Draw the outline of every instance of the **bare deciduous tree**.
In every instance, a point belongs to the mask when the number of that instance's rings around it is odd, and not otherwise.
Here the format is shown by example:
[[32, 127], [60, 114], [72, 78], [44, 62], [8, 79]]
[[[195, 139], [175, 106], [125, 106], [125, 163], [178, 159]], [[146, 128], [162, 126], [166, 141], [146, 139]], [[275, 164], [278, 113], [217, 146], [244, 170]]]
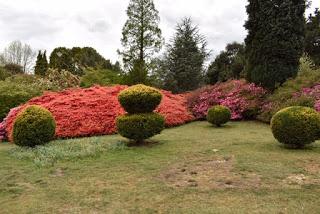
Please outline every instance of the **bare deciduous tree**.
[[32, 69], [36, 56], [36, 51], [32, 49], [30, 45], [26, 44], [22, 44], [21, 41], [14, 41], [9, 44], [7, 48], [4, 49], [0, 56], [0, 62], [3, 64], [15, 64], [19, 65], [23, 68], [23, 72], [25, 73], [29, 73]]

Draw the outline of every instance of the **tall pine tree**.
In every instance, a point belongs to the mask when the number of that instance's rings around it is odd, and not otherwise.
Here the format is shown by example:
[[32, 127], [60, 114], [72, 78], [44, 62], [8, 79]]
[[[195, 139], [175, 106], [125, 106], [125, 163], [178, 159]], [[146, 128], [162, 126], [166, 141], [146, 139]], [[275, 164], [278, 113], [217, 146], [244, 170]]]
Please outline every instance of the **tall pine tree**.
[[207, 43], [204, 37], [200, 34], [197, 26], [193, 25], [191, 18], [184, 18], [182, 22], [177, 25], [176, 29], [176, 33], [172, 40], [172, 44], [168, 45], [168, 49], [165, 58], [165, 73], [164, 82], [165, 88], [172, 91], [176, 93], [184, 92], [193, 90], [199, 87], [203, 80], [204, 62], [208, 55], [206, 48]]
[[49, 66], [48, 59], [47, 61], [46, 51], [44, 51], [42, 58], [42, 62], [43, 70], [44, 74], [46, 74], [48, 70]]
[[37, 57], [37, 59], [35, 67], [35, 74], [41, 76], [45, 76], [47, 72], [48, 68], [48, 63], [46, 55], [46, 51], [44, 51], [43, 55], [42, 53], [40, 50]]
[[146, 69], [151, 60], [154, 53], [159, 52], [162, 46], [163, 40], [159, 26], [160, 19], [159, 14], [154, 5], [153, 0], [130, 0], [127, 12], [128, 19], [125, 24], [122, 31], [122, 35], [121, 43], [122, 41], [123, 50], [118, 52], [122, 55], [125, 67], [129, 70], [129, 78], [133, 75], [138, 75], [129, 84], [145, 83], [147, 75]]
[[305, 29], [305, 20], [304, 15], [306, 7], [306, 0], [274, 0], [270, 1], [262, 0], [249, 0], [249, 5], [247, 6], [248, 20], [245, 25], [248, 31], [248, 35], [246, 39], [246, 66], [247, 80], [263, 86], [273, 91], [279, 84], [284, 83], [288, 78], [295, 77], [297, 73], [299, 65], [299, 59], [303, 52]]
[[35, 75], [40, 75], [42, 76], [41, 72], [42, 73], [41, 65], [42, 59], [42, 55], [41, 51], [39, 51], [37, 57], [36, 64], [34, 69], [35, 71]]

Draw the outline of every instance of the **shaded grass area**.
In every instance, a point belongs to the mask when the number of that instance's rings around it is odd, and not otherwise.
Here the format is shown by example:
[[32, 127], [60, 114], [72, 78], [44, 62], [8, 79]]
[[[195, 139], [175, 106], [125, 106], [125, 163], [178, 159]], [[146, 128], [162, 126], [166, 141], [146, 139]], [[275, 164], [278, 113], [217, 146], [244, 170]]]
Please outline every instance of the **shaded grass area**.
[[159, 143], [136, 147], [125, 147], [126, 140], [116, 135], [110, 136], [55, 141], [45, 147], [34, 150], [21, 149], [9, 144], [0, 144], [0, 213], [249, 213], [317, 213], [320, 209], [320, 147], [318, 143], [303, 150], [289, 150], [282, 147], [275, 141], [268, 126], [257, 122], [233, 122], [222, 128], [215, 128], [204, 122], [195, 122], [184, 126], [165, 130], [161, 135], [154, 137], [151, 141]]

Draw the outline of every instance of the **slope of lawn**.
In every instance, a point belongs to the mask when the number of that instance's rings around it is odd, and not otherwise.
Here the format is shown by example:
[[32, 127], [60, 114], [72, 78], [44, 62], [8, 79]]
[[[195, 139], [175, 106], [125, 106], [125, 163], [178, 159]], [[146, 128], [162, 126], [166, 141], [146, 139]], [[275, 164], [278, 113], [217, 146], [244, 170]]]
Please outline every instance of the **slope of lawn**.
[[222, 128], [217, 129], [204, 122], [195, 122], [184, 126], [165, 130], [161, 135], [155, 137], [151, 140], [157, 143], [136, 147], [126, 147], [122, 142], [127, 141], [117, 135], [100, 137], [56, 141], [45, 147], [35, 150], [20, 149], [10, 144], [0, 144], [0, 213], [143, 213], [309, 213], [317, 213], [320, 209], [320, 143], [303, 150], [289, 150], [282, 147], [275, 141], [268, 126], [257, 122], [233, 122]]

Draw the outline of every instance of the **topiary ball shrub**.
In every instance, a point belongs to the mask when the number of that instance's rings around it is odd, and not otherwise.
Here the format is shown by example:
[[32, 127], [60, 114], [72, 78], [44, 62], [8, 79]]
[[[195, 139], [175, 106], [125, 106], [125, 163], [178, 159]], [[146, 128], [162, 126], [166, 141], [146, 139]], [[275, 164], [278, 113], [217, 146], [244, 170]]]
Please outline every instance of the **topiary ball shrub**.
[[153, 112], [160, 103], [162, 99], [162, 95], [159, 90], [140, 84], [128, 88], [128, 89], [124, 90], [119, 94], [118, 98], [120, 103], [125, 110], [127, 112], [131, 114], [138, 113], [149, 113]]
[[218, 105], [213, 107], [208, 110], [207, 119], [208, 122], [219, 127], [224, 124], [231, 120], [231, 113], [230, 109], [224, 106]]
[[293, 107], [285, 108], [274, 115], [271, 121], [271, 126], [272, 132], [275, 138], [281, 143], [293, 148], [301, 148], [308, 144], [312, 143], [319, 139], [320, 125], [320, 114], [313, 109], [308, 107], [295, 106]]
[[121, 116], [118, 117], [116, 122], [117, 126], [118, 132], [121, 136], [134, 140], [137, 142], [140, 142], [153, 136], [159, 134], [163, 130], [165, 125], [165, 121], [164, 117], [159, 114], [155, 113], [144, 113], [142, 114], [129, 114]]
[[32, 105], [23, 110], [17, 117], [14, 123], [13, 128], [13, 141], [17, 146], [34, 147], [40, 145], [46, 144], [54, 138], [56, 126], [55, 120], [50, 112], [44, 108], [36, 105]]

